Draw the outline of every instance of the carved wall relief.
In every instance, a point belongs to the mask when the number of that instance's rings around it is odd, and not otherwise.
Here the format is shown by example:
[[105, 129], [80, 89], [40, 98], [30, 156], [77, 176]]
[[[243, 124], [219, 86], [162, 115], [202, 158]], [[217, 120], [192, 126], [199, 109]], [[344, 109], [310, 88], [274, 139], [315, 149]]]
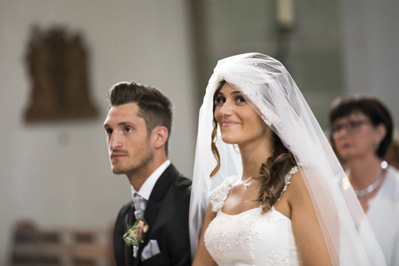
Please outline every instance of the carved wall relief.
[[31, 36], [28, 46], [26, 58], [27, 67], [31, 82], [31, 95], [29, 105], [25, 113], [25, 120], [28, 122], [71, 119], [88, 118], [94, 118], [97, 114], [97, 110], [91, 101], [90, 96], [88, 62], [88, 53], [81, 36], [78, 34], [70, 34], [63, 28], [59, 27], [55, 27], [47, 31], [42, 31], [38, 27], [34, 27], [31, 32]]

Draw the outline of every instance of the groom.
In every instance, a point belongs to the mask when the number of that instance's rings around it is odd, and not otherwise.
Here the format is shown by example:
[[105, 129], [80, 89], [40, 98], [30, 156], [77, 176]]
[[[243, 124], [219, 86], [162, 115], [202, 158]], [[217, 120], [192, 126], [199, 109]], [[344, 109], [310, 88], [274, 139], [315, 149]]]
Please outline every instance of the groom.
[[[107, 141], [112, 171], [116, 174], [125, 174], [130, 182], [133, 200], [123, 206], [117, 217], [114, 234], [114, 249], [117, 265], [135, 265], [139, 266], [154, 265], [191, 265], [190, 249], [188, 227], [188, 215], [191, 185], [191, 181], [181, 175], [168, 159], [168, 142], [171, 130], [172, 114], [172, 105], [167, 97], [155, 88], [134, 83], [123, 82], [113, 86], [109, 92], [110, 108], [104, 126], [107, 136]], [[130, 230], [128, 234], [131, 241], [129, 246], [124, 240], [124, 235], [132, 225], [140, 225], [144, 234], [139, 233], [135, 230]]]

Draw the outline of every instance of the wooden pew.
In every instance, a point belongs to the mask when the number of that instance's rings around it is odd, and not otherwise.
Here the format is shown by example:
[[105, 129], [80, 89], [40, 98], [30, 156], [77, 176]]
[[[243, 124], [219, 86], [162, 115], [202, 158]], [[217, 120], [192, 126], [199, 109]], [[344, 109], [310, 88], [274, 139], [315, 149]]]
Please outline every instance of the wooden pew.
[[11, 259], [11, 266], [69, 266], [73, 265], [80, 266], [110, 266], [115, 265], [112, 246], [112, 238], [113, 226], [93, 228], [59, 227], [45, 228], [41, 228], [32, 222], [28, 221], [21, 221], [16, 224], [13, 233], [13, 239]]

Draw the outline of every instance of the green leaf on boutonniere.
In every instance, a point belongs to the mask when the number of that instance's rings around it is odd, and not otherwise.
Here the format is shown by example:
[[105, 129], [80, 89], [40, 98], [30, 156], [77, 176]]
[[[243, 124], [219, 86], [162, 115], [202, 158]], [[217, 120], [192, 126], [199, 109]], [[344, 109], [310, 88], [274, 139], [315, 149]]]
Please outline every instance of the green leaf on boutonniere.
[[140, 244], [143, 243], [146, 236], [148, 232], [149, 226], [145, 220], [143, 216], [142, 218], [136, 220], [136, 221], [133, 226], [129, 227], [123, 236], [123, 238], [126, 243], [126, 244], [134, 246], [133, 247], [133, 255], [136, 259], [137, 257], [137, 252]]

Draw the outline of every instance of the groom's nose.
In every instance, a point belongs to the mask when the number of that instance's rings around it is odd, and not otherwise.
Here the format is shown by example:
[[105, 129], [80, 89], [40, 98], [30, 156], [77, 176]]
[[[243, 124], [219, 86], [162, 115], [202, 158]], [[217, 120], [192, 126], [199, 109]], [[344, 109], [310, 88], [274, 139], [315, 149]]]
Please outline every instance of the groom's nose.
[[121, 134], [117, 134], [119, 133], [115, 130], [110, 137], [109, 142], [109, 146], [110, 150], [121, 148], [123, 143]]

